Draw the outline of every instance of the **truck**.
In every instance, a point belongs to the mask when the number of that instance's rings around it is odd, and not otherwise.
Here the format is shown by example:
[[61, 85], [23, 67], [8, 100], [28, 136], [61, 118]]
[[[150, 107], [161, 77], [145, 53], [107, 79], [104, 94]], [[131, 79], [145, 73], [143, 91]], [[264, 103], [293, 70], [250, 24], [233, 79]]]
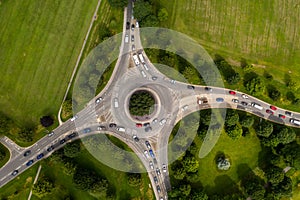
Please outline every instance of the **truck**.
[[300, 121], [293, 118], [291, 118], [290, 120], [290, 124], [291, 123], [295, 125], [300, 126]]
[[136, 65], [138, 66], [140, 63], [137, 55], [135, 54], [133, 54], [133, 59]]
[[118, 103], [118, 99], [116, 98], [114, 98], [114, 107], [117, 108], [118, 108], [119, 104]]
[[263, 108], [260, 104], [253, 102], [252, 101], [251, 106], [259, 110], [262, 110]]
[[128, 43], [129, 39], [129, 37], [127, 33], [125, 36], [125, 43]]
[[145, 63], [142, 53], [139, 53], [138, 55], [141, 62], [144, 63]]
[[207, 98], [205, 97], [198, 97], [197, 99], [197, 103], [200, 105], [207, 104], [208, 102]]

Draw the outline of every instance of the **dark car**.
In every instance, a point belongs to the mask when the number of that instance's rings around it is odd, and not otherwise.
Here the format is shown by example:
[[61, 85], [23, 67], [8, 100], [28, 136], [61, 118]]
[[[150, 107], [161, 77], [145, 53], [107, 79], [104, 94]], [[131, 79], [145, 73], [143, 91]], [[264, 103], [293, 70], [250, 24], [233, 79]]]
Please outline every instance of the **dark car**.
[[212, 92], [212, 88], [208, 87], [205, 87], [205, 91], [207, 91]]
[[153, 129], [149, 126], [145, 128], [145, 132], [153, 131], [151, 130]]
[[31, 150], [27, 150], [24, 154], [25, 157], [31, 154]]
[[157, 185], [157, 192], [160, 193], [161, 191], [160, 187], [161, 186]]
[[157, 168], [156, 171], [157, 175], [160, 175], [161, 173], [159, 168]]
[[286, 117], [286, 116], [282, 114], [277, 115], [280, 117], [278, 118], [285, 119]]
[[116, 126], [116, 124], [114, 123], [110, 123], [109, 126], [111, 128], [115, 128]]
[[130, 27], [130, 22], [127, 22], [126, 25], [126, 29], [129, 29]]
[[232, 102], [237, 103], [239, 103], [239, 100], [237, 99], [232, 99]]
[[64, 144], [66, 140], [65, 139], [61, 139], [63, 140], [60, 140], [60, 144]]
[[196, 88], [192, 85], [187, 85], [187, 88], [190, 89], [194, 89]]
[[150, 123], [144, 123], [144, 125], [143, 123], [144, 127], [149, 127], [150, 125]]
[[133, 23], [131, 26], [131, 30], [134, 31], [135, 25]]
[[243, 101], [240, 103], [244, 106], [247, 106], [248, 104], [248, 103]]
[[133, 43], [134, 39], [134, 35], [131, 35], [131, 40]]
[[51, 145], [48, 149], [47, 147], [47, 151], [49, 152], [53, 150], [54, 148], [55, 147]]
[[292, 117], [293, 116], [292, 112], [288, 111], [285, 111], [285, 114]]
[[29, 160], [26, 164], [26, 166], [28, 166], [32, 165], [34, 161], [33, 160]]
[[157, 185], [158, 182], [158, 180], [157, 176], [154, 176], [154, 181]]
[[37, 158], [38, 159], [42, 159], [40, 158], [44, 157], [44, 154], [42, 153], [38, 155]]
[[75, 132], [74, 132], [69, 135], [68, 136], [69, 140], [70, 139], [75, 137], [77, 133]]
[[145, 141], [145, 143], [148, 149], [151, 149], [151, 145], [150, 145], [149, 141]]
[[150, 149], [149, 152], [151, 157], [154, 158], [155, 156], [152, 149]]
[[156, 158], [153, 158], [154, 165], [155, 164], [157, 164], [157, 162]]
[[135, 135], [133, 135], [133, 139], [137, 142], [139, 142], [139, 138]]
[[99, 104], [103, 99], [104, 98], [100, 97], [96, 99], [95, 102], [97, 104]]
[[274, 113], [274, 112], [268, 109], [267, 108], [266, 113], [267, 113], [271, 115], [275, 114]]
[[83, 131], [83, 133], [87, 133], [91, 132], [91, 129], [89, 128], [85, 128]]
[[14, 176], [18, 174], [18, 170], [14, 170], [12, 173], [13, 177]]

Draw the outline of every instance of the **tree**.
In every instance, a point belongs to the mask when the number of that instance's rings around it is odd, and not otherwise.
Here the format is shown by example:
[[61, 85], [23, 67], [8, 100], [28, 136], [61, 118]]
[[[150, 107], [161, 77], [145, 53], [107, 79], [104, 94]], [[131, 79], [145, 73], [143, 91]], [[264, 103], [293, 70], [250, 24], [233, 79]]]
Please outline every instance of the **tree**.
[[245, 190], [245, 192], [247, 195], [248, 198], [250, 196], [252, 200], [258, 200], [263, 199], [265, 192], [265, 190], [263, 186], [262, 186], [257, 178], [251, 178], [242, 181], [242, 185]]
[[135, 93], [131, 96], [129, 104], [129, 108], [130, 114], [137, 116], [142, 116], [151, 114], [153, 106], [155, 103], [155, 101], [153, 97], [149, 92], [144, 91], [140, 91]]
[[199, 167], [199, 163], [194, 156], [190, 155], [186, 155], [188, 156], [185, 156], [182, 162], [183, 164], [184, 170], [187, 172], [191, 172], [193, 173], [197, 171]]
[[142, 174], [136, 173], [130, 173], [126, 174], [128, 175], [128, 184], [134, 187], [139, 186], [140, 186], [142, 182], [141, 175]]
[[159, 21], [162, 22], [167, 20], [168, 18], [168, 13], [166, 9], [165, 8], [161, 8], [158, 12], [158, 15], [157, 16]]
[[229, 109], [230, 110], [227, 110], [225, 121], [228, 126], [232, 126], [236, 124], [237, 124], [237, 123], [239, 120], [239, 116], [237, 112], [233, 110]]
[[126, 6], [128, 2], [128, 0], [108, 0], [108, 3], [113, 7], [117, 7], [122, 8]]
[[208, 196], [204, 191], [205, 190], [201, 190], [199, 191], [193, 191], [191, 195], [191, 200], [207, 200], [209, 199]]
[[66, 119], [71, 117], [73, 113], [72, 112], [72, 100], [70, 99], [68, 99], [64, 101], [62, 107], [62, 114], [61, 114], [63, 119]]
[[186, 176], [186, 172], [183, 167], [183, 164], [181, 162], [177, 161], [172, 165], [171, 165], [173, 173], [174, 178], [180, 180], [181, 180]]
[[229, 137], [230, 137], [235, 140], [240, 138], [241, 137], [243, 132], [242, 128], [238, 125], [234, 125], [232, 126], [226, 126], [226, 131]]
[[292, 180], [288, 177], [284, 176], [283, 180], [277, 185], [273, 187], [272, 186], [273, 192], [277, 193], [277, 196], [282, 197], [290, 197], [292, 193], [292, 186], [293, 188]]
[[247, 91], [249, 91], [250, 94], [254, 95], [258, 95], [263, 93], [265, 89], [265, 86], [263, 80], [259, 77], [255, 77], [246, 82], [245, 86]]
[[180, 185], [179, 189], [182, 195], [187, 197], [187, 195], [188, 197], [191, 191], [191, 186], [188, 184], [183, 184], [181, 185]]
[[296, 136], [296, 135], [293, 129], [289, 127], [282, 127], [280, 131], [275, 134], [274, 137], [276, 137], [278, 139], [279, 143], [286, 144], [287, 144], [295, 140]]
[[251, 116], [246, 115], [240, 118], [240, 123], [242, 127], [250, 128], [254, 123], [254, 118]]
[[195, 183], [200, 181], [200, 177], [197, 172], [195, 173], [189, 173], [186, 175], [187, 181], [192, 182], [190, 183]]
[[268, 95], [272, 100], [276, 101], [280, 99], [281, 95], [280, 91], [275, 87], [271, 85], [269, 85], [267, 89], [268, 89]]
[[273, 124], [265, 120], [261, 121], [263, 122], [260, 122], [256, 128], [256, 131], [257, 135], [265, 137], [269, 137], [273, 131]]
[[33, 136], [34, 130], [30, 128], [22, 128], [18, 133], [18, 139], [24, 142], [32, 142], [33, 140]]
[[70, 158], [72, 158], [76, 157], [80, 154], [81, 148], [80, 143], [76, 141], [77, 142], [67, 143], [64, 147], [64, 155]]
[[33, 190], [32, 188], [33, 194], [34, 194], [40, 198], [44, 197], [46, 195], [51, 193], [54, 188], [54, 185], [52, 181], [46, 177], [42, 177], [44, 178], [40, 178], [36, 184], [34, 185]]
[[54, 121], [51, 116], [42, 116], [44, 117], [40, 118], [40, 123], [43, 125], [41, 126], [47, 127], [51, 126], [54, 122]]
[[75, 173], [77, 166], [74, 162], [74, 161], [65, 157], [64, 158], [63, 160], [62, 158], [63, 166], [63, 172], [67, 175], [73, 175]]
[[149, 2], [145, 2], [142, 0], [135, 2], [134, 10], [134, 14], [135, 18], [139, 21], [143, 21], [146, 17], [152, 13], [152, 7]]
[[276, 166], [272, 166], [268, 168], [265, 174], [267, 179], [268, 179], [268, 180], [273, 186], [278, 185], [282, 180], [283, 182], [284, 176], [283, 169], [280, 168]]
[[1, 161], [6, 157], [6, 153], [4, 149], [3, 150], [4, 146], [2, 149], [2, 144], [0, 147], [0, 161]]
[[141, 23], [143, 25], [141, 26], [150, 27], [154, 27], [158, 25], [159, 23], [159, 22], [156, 16], [151, 14], [151, 15], [146, 16]]

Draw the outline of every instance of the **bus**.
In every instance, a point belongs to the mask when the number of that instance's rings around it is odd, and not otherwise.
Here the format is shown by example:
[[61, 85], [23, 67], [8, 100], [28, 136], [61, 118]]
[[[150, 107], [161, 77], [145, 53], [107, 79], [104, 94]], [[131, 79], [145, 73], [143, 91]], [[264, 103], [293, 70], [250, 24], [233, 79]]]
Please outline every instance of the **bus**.
[[300, 121], [292, 118], [290, 119], [290, 123], [291, 123], [295, 125], [300, 126]]

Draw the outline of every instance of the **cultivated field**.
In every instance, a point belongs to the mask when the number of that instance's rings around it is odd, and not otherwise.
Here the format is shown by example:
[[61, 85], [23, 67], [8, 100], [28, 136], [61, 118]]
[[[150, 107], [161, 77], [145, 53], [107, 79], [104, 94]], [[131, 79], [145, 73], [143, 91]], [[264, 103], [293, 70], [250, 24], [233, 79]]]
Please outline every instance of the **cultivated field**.
[[60, 105], [78, 55], [98, 0], [84, 1], [86, 0], [62, 1], [40, 1], [36, 0], [20, 1], [0, 1], [0, 65], [1, 63], [0, 72], [1, 76], [0, 83], [0, 110], [22, 125], [32, 124], [36, 124], [41, 116], [47, 114], [56, 114]]
[[166, 26], [189, 35], [196, 39], [210, 51], [214, 53], [219, 53], [239, 61], [243, 57], [251, 60], [252, 63], [271, 66], [274, 73], [283, 79], [284, 73], [290, 71], [291, 75], [295, 77], [300, 77], [300, 2], [291, 0], [279, 0], [267, 1], [255, 0], [251, 1], [237, 0], [225, 0], [221, 1], [215, 0], [176, 0], [172, 1], [166, 0], [162, 0], [158, 2], [169, 11], [169, 19]]

